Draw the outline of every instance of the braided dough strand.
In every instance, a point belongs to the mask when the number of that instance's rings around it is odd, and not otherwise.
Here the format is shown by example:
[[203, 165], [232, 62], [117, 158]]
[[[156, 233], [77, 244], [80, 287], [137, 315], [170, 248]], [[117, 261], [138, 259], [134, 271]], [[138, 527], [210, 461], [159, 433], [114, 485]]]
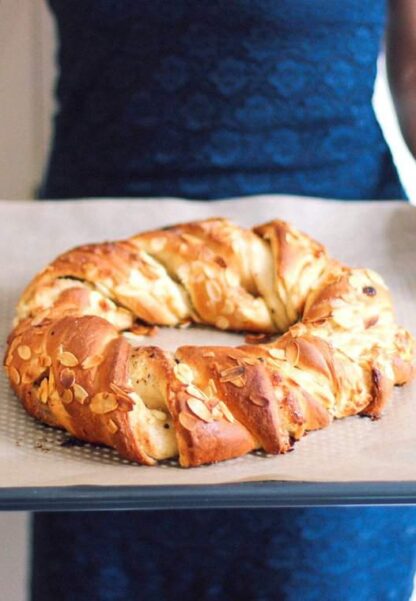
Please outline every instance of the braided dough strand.
[[[125, 241], [83, 245], [59, 256], [29, 284], [18, 304], [14, 330], [10, 334], [4, 363], [12, 386], [30, 414], [50, 425], [63, 428], [78, 438], [111, 446], [124, 457], [147, 465], [176, 456], [185, 467], [225, 460], [260, 448], [269, 453], [284, 453], [308, 431], [325, 427], [334, 419], [359, 413], [378, 418], [391, 396], [393, 385], [406, 383], [414, 374], [414, 339], [395, 323], [389, 291], [378, 274], [368, 269], [352, 269], [330, 258], [324, 247], [286, 223], [277, 220], [246, 231], [218, 217], [137, 235]], [[136, 319], [151, 325], [178, 326], [191, 322], [214, 326], [220, 329], [275, 334], [286, 333], [267, 344], [247, 344], [236, 348], [182, 346], [174, 354], [152, 346], [133, 347], [121, 333], [134, 327]]]

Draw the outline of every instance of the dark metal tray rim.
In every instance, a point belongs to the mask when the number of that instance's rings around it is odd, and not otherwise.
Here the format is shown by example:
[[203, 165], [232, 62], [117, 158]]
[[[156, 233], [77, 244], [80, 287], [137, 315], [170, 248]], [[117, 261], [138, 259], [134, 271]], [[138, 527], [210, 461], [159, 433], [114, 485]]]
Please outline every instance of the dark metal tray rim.
[[146, 510], [236, 508], [266, 508], [340, 505], [405, 505], [416, 504], [416, 481], [404, 482], [296, 482], [269, 481], [265, 482], [214, 485], [146, 486], [81, 486], [0, 488], [0, 510], [9, 511], [71, 511], [94, 510]]

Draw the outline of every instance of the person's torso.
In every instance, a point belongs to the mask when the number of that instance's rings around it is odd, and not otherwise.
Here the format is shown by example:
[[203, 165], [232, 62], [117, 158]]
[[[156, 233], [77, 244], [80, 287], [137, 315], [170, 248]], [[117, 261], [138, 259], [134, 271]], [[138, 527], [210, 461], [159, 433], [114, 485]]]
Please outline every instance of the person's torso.
[[192, 0], [85, 0], [81, 3], [70, 0], [50, 0], [59, 24], [61, 72], [58, 89], [59, 111], [56, 123], [56, 136], [44, 193], [49, 196], [170, 195], [201, 198], [211, 198], [266, 192], [281, 192], [349, 198], [372, 198], [398, 195], [400, 187], [371, 105], [378, 53], [385, 21], [384, 0], [224, 0], [203, 2]]

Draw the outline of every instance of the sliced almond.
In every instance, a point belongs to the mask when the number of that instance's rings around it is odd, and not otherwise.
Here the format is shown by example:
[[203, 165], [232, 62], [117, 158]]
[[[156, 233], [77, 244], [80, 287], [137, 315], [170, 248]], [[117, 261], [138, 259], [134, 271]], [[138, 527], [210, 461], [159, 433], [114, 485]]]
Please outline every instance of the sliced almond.
[[222, 308], [222, 313], [225, 315], [231, 315], [235, 310], [235, 304], [229, 299], [227, 299], [224, 304]]
[[44, 404], [46, 404], [48, 400], [49, 391], [48, 386], [48, 380], [49, 379], [45, 378], [41, 381], [39, 388], [39, 397], [40, 401]]
[[65, 368], [60, 372], [59, 377], [60, 382], [65, 389], [68, 389], [74, 384], [75, 380], [75, 376], [74, 371], [68, 368]]
[[219, 401], [212, 409], [211, 411], [213, 419], [216, 420], [221, 420], [224, 416], [223, 411], [222, 413], [219, 403]]
[[202, 264], [202, 270], [206, 277], [206, 278], [211, 279], [215, 277], [216, 273], [216, 272], [213, 268], [208, 265], [204, 264]]
[[205, 389], [205, 393], [208, 398], [212, 398], [216, 396], [217, 392], [217, 388], [215, 382], [211, 379], [210, 379]]
[[189, 265], [186, 264], [180, 265], [177, 270], [177, 277], [178, 277], [180, 281], [185, 281], [188, 279], [189, 275], [190, 269]]
[[351, 286], [356, 289], [359, 289], [368, 284], [368, 280], [365, 276], [365, 275], [359, 272], [354, 272], [348, 277], [348, 281]]
[[194, 378], [194, 374], [192, 370], [189, 366], [184, 363], [179, 363], [174, 366], [174, 373], [177, 379], [182, 383], [188, 385], [192, 383]]
[[180, 411], [178, 418], [179, 422], [186, 430], [191, 431], [195, 429], [198, 425], [199, 422], [197, 418], [191, 414], [183, 411], [181, 413]]
[[370, 269], [366, 269], [365, 272], [372, 282], [386, 289], [386, 285], [382, 277], [375, 271]]
[[227, 382], [238, 378], [244, 375], [245, 374], [245, 370], [244, 366], [235, 366], [237, 367], [232, 367], [221, 371], [220, 374], [220, 381], [223, 382]]
[[209, 352], [205, 352], [201, 355], [205, 358], [211, 358], [215, 357], [215, 353], [211, 351], [207, 351]]
[[227, 268], [224, 273], [227, 284], [231, 287], [237, 287], [239, 284], [239, 278], [237, 274], [232, 270], [228, 268]]
[[218, 404], [224, 416], [229, 422], [233, 423], [236, 421], [233, 415], [227, 406], [223, 401], [219, 401], [219, 404]]
[[9, 376], [12, 381], [15, 385], [19, 385], [21, 378], [19, 373], [15, 367], [11, 366], [10, 368], [9, 366]]
[[299, 243], [300, 238], [294, 231], [290, 230], [285, 233], [285, 240], [290, 244], [295, 244]]
[[208, 400], [208, 398], [204, 392], [200, 389], [192, 384], [191, 384], [186, 387], [186, 392], [192, 396], [193, 397], [200, 399], [204, 401]]
[[66, 389], [63, 393], [62, 398], [62, 402], [65, 404], [70, 404], [73, 400], [73, 394], [72, 390], [68, 389]]
[[79, 362], [78, 361], [77, 357], [72, 353], [68, 351], [64, 351], [58, 356], [58, 360], [63, 366], [68, 367], [73, 367], [77, 366]]
[[[43, 340], [38, 339], [34, 338], [36, 339], [31, 340], [31, 349], [32, 353], [37, 354], [41, 354], [43, 350]], [[43, 333], [41, 332], [40, 332], [41, 334]]]
[[292, 337], [299, 337], [304, 336], [307, 332], [307, 328], [303, 323], [299, 322], [300, 323], [295, 324], [290, 330]]
[[150, 247], [151, 251], [155, 252], [159, 252], [163, 250], [165, 248], [167, 241], [165, 238], [159, 237], [151, 239], [150, 243]]
[[115, 421], [110, 418], [108, 421], [108, 428], [110, 432], [110, 433], [114, 434], [119, 430], [118, 426]]
[[197, 237], [191, 234], [189, 234], [185, 232], [181, 234], [181, 238], [186, 241], [190, 243], [192, 245], [201, 245], [202, 243], [202, 241]]
[[234, 386], [239, 388], [243, 388], [245, 385], [245, 379], [241, 377], [238, 377], [227, 381]]
[[84, 369], [89, 369], [95, 367], [96, 367], [101, 364], [104, 358], [102, 354], [95, 354], [97, 355], [92, 355], [87, 357], [82, 361], [81, 366]]
[[279, 359], [283, 360], [286, 358], [286, 354], [284, 349], [278, 348], [269, 348], [268, 351], [269, 355], [273, 358], [275, 359]]
[[167, 420], [167, 414], [163, 411], [156, 409], [155, 409], [151, 411], [151, 414], [157, 419], [155, 420], [161, 421], [163, 422]]
[[220, 285], [219, 284], [216, 280], [207, 280], [205, 286], [206, 286], [206, 290], [209, 298], [213, 303], [217, 303], [221, 300], [223, 293], [222, 295], [222, 290]]
[[193, 397], [189, 397], [187, 401], [187, 405], [194, 414], [201, 419], [206, 422], [211, 422], [213, 418], [211, 412], [202, 400]]
[[46, 319], [47, 315], [47, 311], [43, 311], [40, 313], [32, 319], [31, 324], [31, 325], [35, 327], [39, 325]]
[[88, 397], [88, 392], [80, 385], [74, 382], [73, 387], [73, 391], [75, 400], [81, 404], [84, 404], [86, 400]]
[[115, 393], [117, 397], [125, 399], [131, 401], [129, 394], [134, 391], [134, 389], [130, 387], [123, 387], [113, 382], [111, 383], [110, 384], [110, 389]]
[[49, 395], [49, 399], [51, 402], [58, 403], [61, 401], [61, 398], [57, 390], [56, 389]]
[[215, 323], [215, 324], [217, 328], [224, 330], [229, 328], [230, 324], [229, 320], [225, 317], [223, 316], [219, 316]]
[[23, 374], [22, 373], [21, 383], [24, 384], [33, 383], [34, 380], [36, 380], [36, 378], [30, 370], [28, 371], [25, 370]]
[[124, 398], [126, 397], [121, 398], [117, 396], [118, 408], [119, 411], [124, 413], [132, 411], [134, 407], [134, 401], [130, 398]]
[[242, 357], [242, 362], [246, 365], [253, 366], [257, 364], [257, 358], [255, 357], [244, 357], [243, 359]]
[[286, 358], [291, 364], [295, 366], [298, 364], [300, 353], [300, 348], [298, 343], [294, 341], [293, 341], [287, 345], [285, 349], [285, 352]]
[[270, 339], [272, 335], [270, 334], [260, 333], [262, 334], [256, 334], [250, 333], [245, 335], [245, 342], [249, 344], [253, 344], [255, 345], [263, 343], [265, 343], [270, 340]]
[[51, 357], [47, 356], [48, 355], [43, 355], [40, 359], [40, 365], [43, 367], [49, 367], [52, 365], [52, 361]]
[[263, 395], [257, 393], [254, 393], [250, 394], [249, 399], [254, 405], [262, 407], [266, 406], [268, 403], [268, 398]]
[[340, 326], [344, 328], [349, 329], [353, 326], [354, 318], [352, 312], [350, 308], [343, 309], [335, 309], [332, 313], [332, 317], [335, 322]]
[[89, 406], [91, 411], [96, 414], [105, 414], [115, 410], [119, 406], [115, 395], [111, 393], [103, 392], [97, 394], [93, 397]]
[[21, 345], [17, 347], [17, 352], [19, 356], [22, 360], [29, 360], [31, 356], [31, 350], [29, 346], [25, 345]]
[[49, 370], [48, 387], [49, 396], [55, 389], [55, 379], [54, 375], [53, 370]]

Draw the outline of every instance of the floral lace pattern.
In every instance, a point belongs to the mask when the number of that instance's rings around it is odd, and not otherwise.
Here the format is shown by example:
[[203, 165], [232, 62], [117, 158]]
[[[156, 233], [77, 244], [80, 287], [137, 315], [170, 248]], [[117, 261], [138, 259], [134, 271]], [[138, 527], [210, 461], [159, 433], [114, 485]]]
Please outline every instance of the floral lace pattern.
[[346, 199], [403, 197], [397, 175], [371, 106], [377, 59], [385, 18], [384, 0], [311, 1], [275, 0], [212, 0], [208, 2], [155, 0], [49, 0], [59, 26], [61, 74], [57, 91], [59, 109], [56, 119], [54, 144], [42, 197], [129, 195], [152, 196], [172, 195], [205, 199], [266, 192], [318, 195]]

